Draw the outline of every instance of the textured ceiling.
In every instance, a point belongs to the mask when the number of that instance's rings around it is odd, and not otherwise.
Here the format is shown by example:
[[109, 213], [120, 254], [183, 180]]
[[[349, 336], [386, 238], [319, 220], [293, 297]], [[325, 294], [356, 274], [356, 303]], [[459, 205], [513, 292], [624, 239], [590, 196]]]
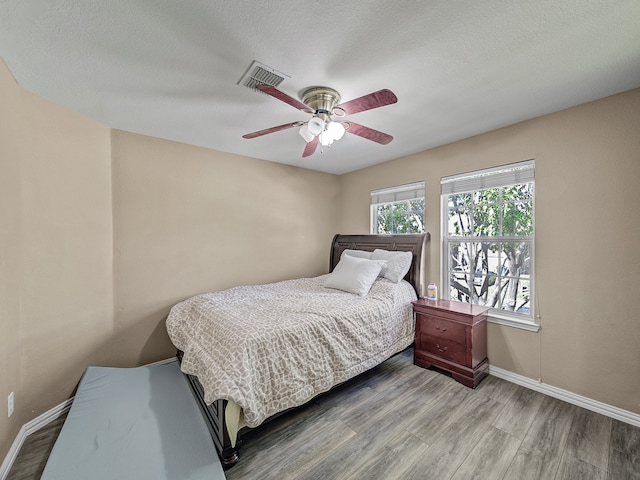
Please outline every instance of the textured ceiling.
[[[0, 55], [22, 87], [113, 128], [154, 136], [237, 154], [333, 173], [352, 171], [640, 86], [640, 0], [387, 1], [375, 0], [276, 1], [148, 0], [0, 0]], [[384, 147], [351, 134], [307, 159], [300, 158], [305, 145], [296, 128], [249, 140], [241, 138], [243, 134], [294, 121], [307, 120], [309, 116], [273, 98], [237, 84], [254, 59], [289, 76], [278, 87], [292, 97], [311, 85], [324, 85], [337, 89], [346, 101], [386, 87], [394, 91], [399, 103], [347, 117], [361, 124], [394, 135], [394, 141]]]

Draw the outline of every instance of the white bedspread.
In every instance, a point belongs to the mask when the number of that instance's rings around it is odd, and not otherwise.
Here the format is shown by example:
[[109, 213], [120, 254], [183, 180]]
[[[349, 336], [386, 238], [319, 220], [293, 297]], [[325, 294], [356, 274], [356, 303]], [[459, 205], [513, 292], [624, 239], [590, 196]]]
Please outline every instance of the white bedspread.
[[167, 319], [167, 330], [174, 345], [184, 352], [181, 368], [183, 372], [197, 376], [204, 388], [206, 402], [210, 403], [217, 399], [232, 400], [242, 408], [246, 424], [254, 428], [271, 415], [292, 407], [298, 406], [335, 385], [371, 368], [410, 345], [414, 338], [414, 325], [411, 302], [417, 298], [414, 289], [405, 281], [395, 284], [385, 279], [378, 279], [365, 297], [323, 287], [326, 275], [318, 277], [298, 279], [264, 285], [236, 287], [224, 291], [199, 295], [186, 300], [173, 307]]

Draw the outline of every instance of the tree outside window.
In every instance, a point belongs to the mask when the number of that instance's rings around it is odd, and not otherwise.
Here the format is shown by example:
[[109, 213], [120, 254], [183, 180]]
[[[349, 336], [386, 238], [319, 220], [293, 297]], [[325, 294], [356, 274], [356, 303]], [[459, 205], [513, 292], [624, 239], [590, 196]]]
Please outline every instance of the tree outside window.
[[381, 234], [412, 234], [424, 232], [424, 199], [410, 201], [389, 203], [378, 205], [376, 211], [376, 230], [372, 233]]
[[424, 182], [398, 186], [371, 192], [371, 234], [409, 234], [424, 233], [424, 211], [425, 207], [424, 196]]
[[[521, 175], [504, 175], [503, 171], [493, 171], [483, 175], [479, 172], [472, 174], [476, 181], [462, 182], [452, 188], [453, 192], [443, 194], [443, 214], [445, 221], [443, 232], [443, 263], [449, 286], [444, 298], [487, 306], [505, 313], [532, 319], [533, 283], [532, 273], [534, 234], [534, 194], [533, 167], [531, 163], [530, 177], [525, 175], [526, 182], [513, 184]], [[489, 188], [480, 188], [469, 191], [456, 191], [489, 184]], [[495, 186], [495, 183], [512, 183], [507, 185]], [[492, 175], [498, 177], [493, 180], [486, 178]], [[505, 166], [507, 172], [513, 166]]]

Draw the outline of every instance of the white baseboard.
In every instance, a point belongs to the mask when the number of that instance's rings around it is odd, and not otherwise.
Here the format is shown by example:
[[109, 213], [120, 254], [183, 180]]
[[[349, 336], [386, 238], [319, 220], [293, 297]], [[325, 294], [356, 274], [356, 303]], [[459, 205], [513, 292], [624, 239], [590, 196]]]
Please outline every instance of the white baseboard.
[[0, 480], [6, 480], [13, 464], [24, 442], [29, 435], [37, 431], [47, 425], [54, 420], [67, 413], [72, 405], [73, 397], [23, 425], [19, 431], [0, 468]]
[[[74, 396], [64, 402], [46, 412], [23, 425], [19, 431], [0, 468], [0, 480], [6, 480], [13, 464], [24, 442], [29, 435], [37, 431], [68, 412], [71, 406]], [[175, 357], [167, 358], [144, 366], [150, 366], [164, 364], [177, 361]]]
[[589, 410], [621, 421], [635, 426], [640, 427], [640, 415], [626, 410], [597, 401], [557, 387], [552, 386], [512, 372], [493, 366], [489, 366], [489, 374], [508, 381], [572, 404]]
[[174, 362], [178, 361], [176, 357], [171, 357], [166, 359], [165, 359], [155, 362], [148, 364], [142, 365], [145, 367], [146, 367], [165, 364]]

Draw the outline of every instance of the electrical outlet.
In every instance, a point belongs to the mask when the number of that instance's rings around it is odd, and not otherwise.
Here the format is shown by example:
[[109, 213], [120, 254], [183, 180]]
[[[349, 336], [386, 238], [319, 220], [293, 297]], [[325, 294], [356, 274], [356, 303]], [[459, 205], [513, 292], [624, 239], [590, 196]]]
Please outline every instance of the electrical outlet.
[[13, 415], [14, 407], [14, 392], [11, 392], [8, 396], [8, 417], [11, 417], [12, 413]]

